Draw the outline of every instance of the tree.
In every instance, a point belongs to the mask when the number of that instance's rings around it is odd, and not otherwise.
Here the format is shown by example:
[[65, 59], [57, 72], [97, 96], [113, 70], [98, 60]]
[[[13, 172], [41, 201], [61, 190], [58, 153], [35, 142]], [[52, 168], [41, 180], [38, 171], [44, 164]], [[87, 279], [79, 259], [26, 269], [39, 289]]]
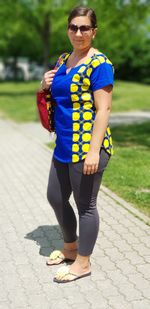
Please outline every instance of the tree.
[[150, 37], [149, 33], [150, 21], [150, 9], [148, 5], [149, 1], [143, 0], [85, 0], [78, 2], [74, 0], [1, 0], [0, 5], [0, 54], [5, 57], [12, 56], [16, 58], [19, 56], [26, 56], [39, 62], [44, 63], [45, 69], [50, 62], [54, 63], [58, 55], [62, 52], [69, 51], [71, 47], [66, 35], [67, 19], [69, 11], [78, 4], [82, 4], [92, 7], [96, 12], [98, 23], [98, 30], [94, 45], [111, 59], [115, 67], [116, 75], [118, 78], [143, 80], [148, 81], [148, 74], [147, 67], [149, 66], [150, 44]]

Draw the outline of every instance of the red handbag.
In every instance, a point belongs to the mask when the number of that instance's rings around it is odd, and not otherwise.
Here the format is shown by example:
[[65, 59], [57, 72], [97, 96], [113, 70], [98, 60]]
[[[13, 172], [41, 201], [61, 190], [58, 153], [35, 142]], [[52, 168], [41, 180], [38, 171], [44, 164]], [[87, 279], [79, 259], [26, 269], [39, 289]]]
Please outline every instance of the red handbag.
[[[45, 128], [50, 132], [55, 132], [54, 117], [54, 112], [56, 104], [54, 100], [53, 100], [50, 92], [48, 91], [50, 90], [41, 90], [36, 93], [37, 100], [37, 106], [41, 122], [44, 127]], [[59, 58], [54, 68], [55, 69], [60, 67], [63, 62], [63, 59], [65, 59], [70, 55], [67, 53], [63, 53]]]
[[54, 119], [54, 111], [56, 104], [52, 99], [51, 97], [51, 93], [47, 90], [41, 90], [36, 93], [37, 102], [37, 106], [39, 114], [40, 119], [43, 126], [46, 129], [50, 132], [55, 132]]

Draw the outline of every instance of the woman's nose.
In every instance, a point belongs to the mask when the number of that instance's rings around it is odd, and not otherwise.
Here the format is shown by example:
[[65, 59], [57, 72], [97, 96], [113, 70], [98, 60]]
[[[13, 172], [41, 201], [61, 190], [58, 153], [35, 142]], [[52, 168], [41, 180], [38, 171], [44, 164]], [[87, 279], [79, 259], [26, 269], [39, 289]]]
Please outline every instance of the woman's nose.
[[82, 36], [82, 34], [79, 28], [76, 33], [77, 36]]

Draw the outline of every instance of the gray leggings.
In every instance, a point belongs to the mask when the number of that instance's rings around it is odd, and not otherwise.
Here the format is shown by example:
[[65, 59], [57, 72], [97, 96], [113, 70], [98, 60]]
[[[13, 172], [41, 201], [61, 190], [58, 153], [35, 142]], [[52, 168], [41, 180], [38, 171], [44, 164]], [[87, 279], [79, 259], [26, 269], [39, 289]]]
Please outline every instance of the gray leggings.
[[80, 161], [76, 163], [63, 163], [57, 160], [53, 156], [51, 164], [49, 179], [47, 191], [47, 196], [48, 200], [52, 207], [54, 211], [59, 224], [62, 231], [64, 242], [69, 243], [73, 242], [77, 240], [77, 236], [76, 232], [77, 224], [76, 217], [73, 209], [69, 202], [69, 199], [72, 192], [77, 206], [79, 217], [79, 226], [78, 253], [83, 256], [91, 255], [93, 251], [94, 247], [97, 237], [99, 229], [99, 216], [96, 205], [97, 197], [101, 182], [103, 173], [106, 167], [110, 157], [105, 151], [104, 149], [101, 149], [100, 154], [100, 158], [98, 170], [96, 173], [88, 175], [83, 174], [83, 166], [84, 160]]

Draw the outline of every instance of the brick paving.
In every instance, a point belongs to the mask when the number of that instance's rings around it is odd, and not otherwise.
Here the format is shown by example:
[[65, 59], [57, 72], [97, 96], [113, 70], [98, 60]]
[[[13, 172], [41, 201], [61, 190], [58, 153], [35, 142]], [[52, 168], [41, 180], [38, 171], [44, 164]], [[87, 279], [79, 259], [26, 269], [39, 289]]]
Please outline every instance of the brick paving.
[[[150, 244], [149, 239], [150, 227], [126, 209], [122, 207], [103, 191], [99, 191], [98, 202], [98, 208], [101, 219], [100, 231], [91, 260], [92, 272], [91, 277], [84, 278], [67, 284], [58, 284], [53, 282], [54, 274], [60, 266], [47, 267], [45, 263], [47, 257], [51, 251], [63, 245], [62, 236], [52, 209], [49, 205], [46, 198], [46, 192], [48, 177], [52, 154], [47, 148], [32, 135], [32, 131], [25, 132], [20, 125], [4, 120], [0, 120], [0, 138], [1, 142], [0, 153], [0, 159], [1, 163], [0, 174], [1, 183], [0, 188], [0, 246], [1, 250], [0, 259], [0, 309], [34, 309], [38, 308], [51, 309], [120, 309], [150, 309]], [[71, 202], [77, 215], [76, 207], [72, 195]]]

